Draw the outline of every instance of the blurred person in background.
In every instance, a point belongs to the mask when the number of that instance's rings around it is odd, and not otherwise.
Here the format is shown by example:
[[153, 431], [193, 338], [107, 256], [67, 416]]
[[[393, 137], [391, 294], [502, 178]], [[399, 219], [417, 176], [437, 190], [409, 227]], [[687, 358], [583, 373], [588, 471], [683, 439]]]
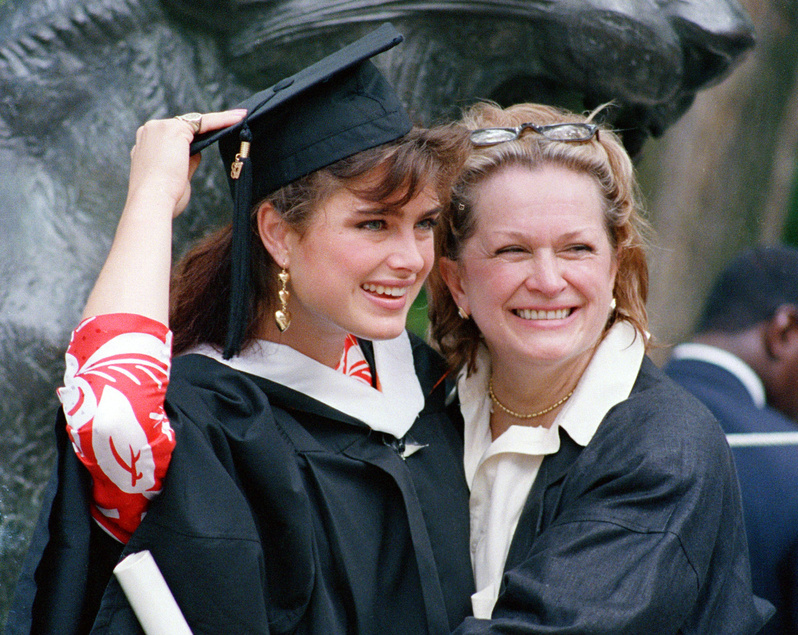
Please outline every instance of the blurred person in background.
[[743, 251], [730, 262], [715, 281], [707, 300], [694, 335], [690, 341], [676, 346], [664, 371], [707, 405], [727, 433], [753, 435], [738, 438], [733, 450], [741, 487], [750, 555], [754, 591], [774, 604], [778, 612], [762, 632], [775, 635], [798, 633], [798, 449], [798, 442], [788, 434], [798, 432], [798, 249], [784, 245], [756, 247]]

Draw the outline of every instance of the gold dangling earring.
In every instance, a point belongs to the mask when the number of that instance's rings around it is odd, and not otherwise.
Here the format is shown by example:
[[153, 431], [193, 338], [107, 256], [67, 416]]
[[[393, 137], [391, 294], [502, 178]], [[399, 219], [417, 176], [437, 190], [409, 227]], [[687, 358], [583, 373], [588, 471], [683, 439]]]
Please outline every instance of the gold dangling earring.
[[462, 307], [458, 306], [458, 315], [464, 320], [470, 319], [468, 314]]
[[281, 271], [278, 275], [278, 279], [281, 287], [278, 291], [278, 296], [280, 304], [280, 308], [274, 313], [275, 321], [281, 333], [287, 330], [291, 322], [291, 316], [287, 304], [290, 294], [286, 287], [290, 277], [288, 271], [283, 267]]

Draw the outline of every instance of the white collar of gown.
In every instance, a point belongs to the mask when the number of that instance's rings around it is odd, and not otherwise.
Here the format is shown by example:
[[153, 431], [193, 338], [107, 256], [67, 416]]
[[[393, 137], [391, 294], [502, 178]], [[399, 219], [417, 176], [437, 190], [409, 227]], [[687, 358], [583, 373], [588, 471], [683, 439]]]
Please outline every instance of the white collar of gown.
[[415, 369], [409, 336], [406, 331], [393, 340], [373, 341], [375, 366], [382, 390], [378, 390], [310, 358], [288, 346], [264, 340], [257, 340], [232, 359], [226, 360], [218, 350], [208, 345], [200, 346], [188, 352], [203, 354], [239, 371], [261, 377], [295, 390], [363, 422], [375, 431], [386, 432], [397, 438], [404, 437], [425, 405], [425, 400]]

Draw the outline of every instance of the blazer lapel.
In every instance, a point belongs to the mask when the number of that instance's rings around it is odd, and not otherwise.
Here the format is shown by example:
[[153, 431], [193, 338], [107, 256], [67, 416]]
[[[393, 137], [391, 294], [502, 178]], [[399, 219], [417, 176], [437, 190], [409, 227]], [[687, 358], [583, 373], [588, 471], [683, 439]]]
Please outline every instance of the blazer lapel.
[[559, 451], [544, 458], [537, 476], [528, 496], [519, 520], [508, 554], [505, 566], [505, 572], [511, 569], [525, 560], [531, 544], [537, 537], [551, 522], [557, 511], [564, 481], [569, 469], [581, 452], [583, 448], [571, 439], [561, 427], [559, 431], [561, 447]]

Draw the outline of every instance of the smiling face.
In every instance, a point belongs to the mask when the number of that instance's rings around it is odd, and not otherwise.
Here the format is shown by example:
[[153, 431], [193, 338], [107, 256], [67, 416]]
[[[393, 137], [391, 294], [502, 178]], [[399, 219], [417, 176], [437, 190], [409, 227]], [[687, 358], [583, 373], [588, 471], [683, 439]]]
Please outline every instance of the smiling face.
[[320, 361], [325, 359], [324, 349], [340, 352], [344, 337], [348, 332], [365, 339], [390, 339], [402, 334], [410, 306], [418, 294], [434, 262], [433, 229], [440, 211], [439, 201], [430, 188], [425, 189], [405, 204], [396, 206], [372, 202], [359, 197], [346, 188], [340, 188], [318, 206], [304, 231], [285, 228], [274, 259], [289, 270], [291, 278], [289, 285], [291, 326], [278, 340]]
[[560, 167], [549, 165], [534, 170], [518, 166], [504, 167], [477, 186], [474, 199], [475, 231], [465, 243], [458, 263], [442, 258], [442, 273], [458, 305], [471, 315], [479, 328], [491, 353], [494, 367], [503, 365], [515, 368], [541, 366], [580, 373], [585, 368], [604, 330], [610, 310], [617, 266], [605, 225], [599, 188], [592, 177]]

